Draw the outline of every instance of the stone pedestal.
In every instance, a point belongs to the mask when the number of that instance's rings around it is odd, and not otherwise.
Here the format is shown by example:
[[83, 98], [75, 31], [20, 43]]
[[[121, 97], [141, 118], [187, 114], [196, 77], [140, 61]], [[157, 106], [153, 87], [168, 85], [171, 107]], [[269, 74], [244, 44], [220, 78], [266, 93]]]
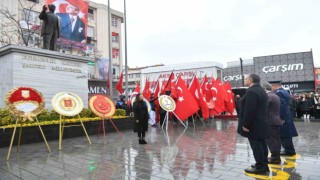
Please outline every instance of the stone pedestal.
[[45, 108], [52, 109], [51, 100], [54, 95], [59, 92], [73, 92], [80, 96], [84, 103], [84, 107], [88, 107], [88, 80], [87, 76], [88, 72], [88, 63], [90, 59], [47, 50], [13, 45], [9, 45], [0, 49], [0, 109], [5, 106], [4, 102], [7, 92], [16, 87], [31, 87], [36, 89], [42, 93], [45, 99]]

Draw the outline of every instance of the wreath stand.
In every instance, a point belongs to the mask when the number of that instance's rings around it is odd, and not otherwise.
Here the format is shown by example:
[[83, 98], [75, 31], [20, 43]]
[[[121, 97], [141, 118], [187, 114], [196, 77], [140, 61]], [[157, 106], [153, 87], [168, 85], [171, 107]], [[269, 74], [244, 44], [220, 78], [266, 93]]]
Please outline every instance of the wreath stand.
[[[106, 119], [101, 117], [101, 124], [99, 124], [98, 129], [97, 136], [99, 137], [101, 125], [102, 124], [104, 139], [104, 144], [106, 144], [106, 136], [105, 127], [105, 123], [104, 119]], [[122, 135], [118, 129], [115, 125], [111, 118], [107, 118], [107, 120], [109, 120], [112, 124], [114, 128], [115, 128], [118, 134], [122, 139], [123, 142], [124, 140], [124, 139]]]
[[[10, 157], [10, 156], [13, 143], [15, 136], [18, 120], [19, 119], [15, 118], [16, 120], [14, 127], [14, 128], [10, 144], [8, 153], [7, 158], [8, 161]], [[35, 117], [36, 121], [43, 138], [45, 142], [47, 148], [49, 152], [50, 154], [51, 152], [51, 151], [44, 134], [38, 120], [36, 116]], [[22, 128], [22, 124], [20, 124], [19, 136], [18, 140], [17, 153], [19, 150], [19, 148], [21, 140]]]
[[[162, 130], [164, 125], [166, 122], [166, 131], [168, 131], [169, 117], [169, 111], [166, 111], [166, 113], [163, 124], [162, 125]], [[187, 126], [178, 118], [177, 118], [184, 127], [187, 128]]]
[[90, 145], [92, 144], [90, 139], [88, 135], [85, 127], [82, 120], [81, 119], [80, 115], [78, 113], [78, 117], [79, 119], [81, 124], [79, 125], [65, 125], [65, 119], [62, 119], [62, 115], [60, 115], [59, 132], [59, 150], [60, 150], [63, 148], [61, 147], [64, 130], [64, 128], [67, 127], [82, 126], [83, 129], [85, 133], [87, 138]]

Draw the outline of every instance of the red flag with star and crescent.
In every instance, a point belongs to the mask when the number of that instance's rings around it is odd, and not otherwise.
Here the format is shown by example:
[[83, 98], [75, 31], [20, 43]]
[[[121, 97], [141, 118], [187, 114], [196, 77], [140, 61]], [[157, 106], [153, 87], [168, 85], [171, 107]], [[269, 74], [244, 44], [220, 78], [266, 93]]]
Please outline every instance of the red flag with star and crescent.
[[123, 93], [123, 88], [122, 90], [123, 86], [122, 87], [123, 83], [123, 72], [121, 72], [119, 82], [117, 83], [116, 88], [120, 94], [121, 96]]
[[229, 82], [225, 83], [224, 82], [224, 87], [227, 93], [227, 101], [225, 103], [225, 108], [228, 113], [229, 111], [229, 114], [233, 115], [234, 109], [234, 95], [232, 91], [231, 86]]
[[178, 79], [176, 83], [176, 89], [177, 99], [175, 99], [176, 104], [176, 108], [173, 112], [179, 120], [183, 121], [195, 113], [199, 110], [199, 107], [196, 101], [191, 94], [186, 86], [184, 81], [180, 78], [182, 77], [178, 77]]
[[216, 92], [215, 107], [214, 109], [217, 114], [219, 114], [225, 111], [225, 104], [224, 104], [227, 98], [227, 95], [223, 85], [220, 80], [221, 79], [216, 79], [214, 82], [212, 87], [215, 91]]
[[150, 100], [151, 93], [150, 88], [150, 83], [148, 79], [146, 79], [146, 82], [142, 93], [145, 99], [146, 98], [149, 102]]
[[200, 88], [201, 90], [200, 84], [196, 76], [194, 76], [191, 81], [189, 88], [189, 90], [192, 95], [198, 104], [198, 105], [201, 109], [202, 115], [205, 119], [208, 119], [209, 117], [209, 111], [207, 103], [205, 100], [205, 99], [202, 94]]

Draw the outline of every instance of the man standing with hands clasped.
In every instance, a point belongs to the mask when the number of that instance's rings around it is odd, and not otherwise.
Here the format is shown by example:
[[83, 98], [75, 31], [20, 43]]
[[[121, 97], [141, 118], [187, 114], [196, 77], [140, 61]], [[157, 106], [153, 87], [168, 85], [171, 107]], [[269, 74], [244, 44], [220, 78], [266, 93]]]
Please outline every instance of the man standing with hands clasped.
[[288, 92], [282, 88], [281, 81], [270, 81], [268, 82], [272, 85], [272, 89], [275, 93], [275, 94], [279, 96], [280, 100], [280, 117], [284, 122], [284, 123], [280, 128], [280, 132], [281, 144], [284, 149], [284, 151], [280, 152], [281, 157], [282, 156], [291, 156], [296, 155], [295, 149], [293, 144], [292, 137], [298, 136], [296, 129], [291, 116], [290, 107], [290, 96]]
[[246, 92], [241, 101], [241, 105], [239, 121], [238, 128], [237, 132], [241, 135], [248, 138], [250, 145], [252, 149], [254, 158], [256, 162], [255, 164], [245, 170], [246, 173], [261, 174], [265, 174], [269, 172], [268, 162], [267, 158], [268, 154], [268, 148], [266, 143], [267, 129], [268, 125], [267, 120], [267, 104], [268, 98], [267, 94], [260, 84], [260, 79], [259, 75], [255, 74], [251, 74], [245, 77], [244, 81], [244, 85], [249, 87]]
[[272, 87], [271, 84], [267, 83], [262, 83], [262, 87], [264, 88], [267, 93], [268, 97], [267, 112], [267, 123], [268, 121], [267, 137], [266, 142], [269, 148], [271, 153], [271, 157], [269, 158], [268, 159], [268, 163], [271, 164], [281, 164], [280, 154], [281, 146], [281, 142], [279, 133], [279, 129], [280, 127], [283, 123], [280, 117], [279, 110], [280, 112], [280, 98], [272, 91]]

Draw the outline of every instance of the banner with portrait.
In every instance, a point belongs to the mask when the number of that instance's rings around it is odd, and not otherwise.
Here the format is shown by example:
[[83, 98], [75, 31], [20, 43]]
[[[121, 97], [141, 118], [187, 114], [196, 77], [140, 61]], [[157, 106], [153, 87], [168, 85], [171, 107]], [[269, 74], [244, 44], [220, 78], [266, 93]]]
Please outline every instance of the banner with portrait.
[[108, 80], [109, 78], [109, 59], [103, 58], [98, 58], [96, 61], [97, 66], [96, 66], [98, 70], [98, 80]]
[[60, 21], [60, 37], [57, 42], [58, 46], [60, 44], [71, 44], [74, 46], [72, 47], [84, 48], [86, 44], [86, 36], [88, 20], [87, 21], [88, 15], [88, 2], [84, 0], [46, 0], [46, 5], [53, 4], [56, 6], [55, 14], [59, 17]]

